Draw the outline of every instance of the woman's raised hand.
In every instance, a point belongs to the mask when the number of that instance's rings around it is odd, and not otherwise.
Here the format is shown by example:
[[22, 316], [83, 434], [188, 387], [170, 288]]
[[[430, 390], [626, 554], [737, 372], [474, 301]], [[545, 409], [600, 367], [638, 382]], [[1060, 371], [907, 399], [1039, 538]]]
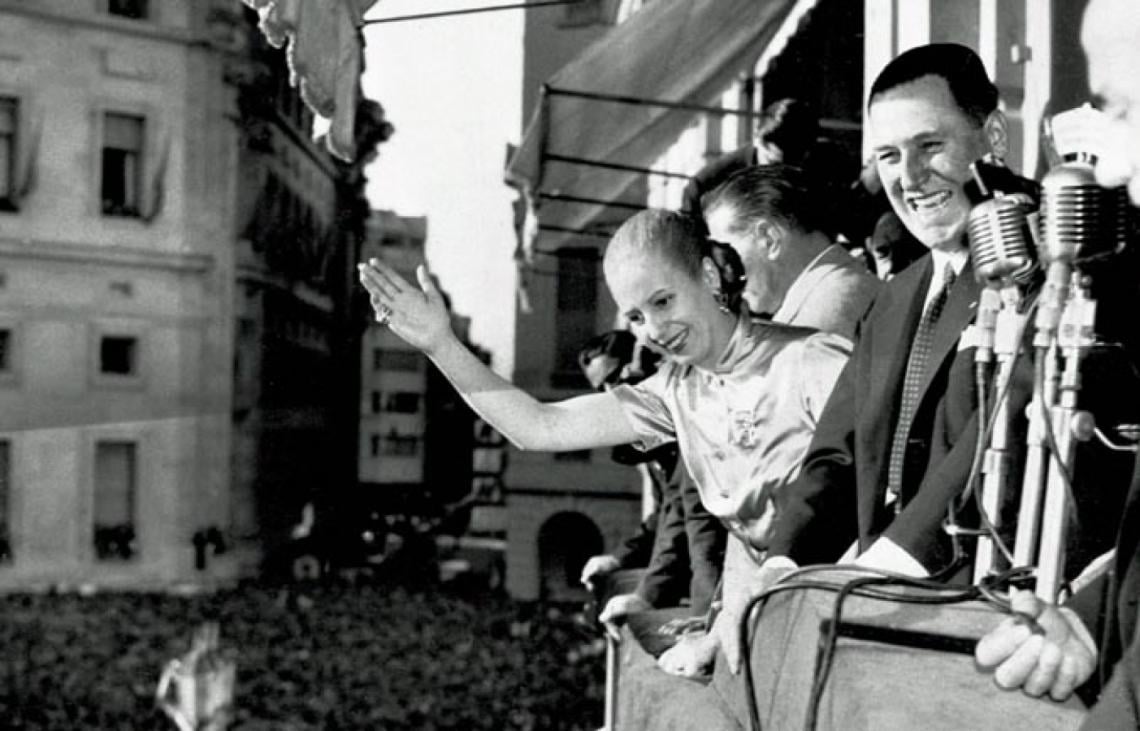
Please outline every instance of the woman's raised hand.
[[416, 272], [419, 285], [418, 289], [397, 273], [392, 267], [374, 258], [358, 265], [361, 282], [368, 291], [377, 322], [387, 326], [406, 342], [430, 355], [437, 348], [451, 335], [450, 318], [442, 297], [432, 280], [425, 265], [418, 266]]

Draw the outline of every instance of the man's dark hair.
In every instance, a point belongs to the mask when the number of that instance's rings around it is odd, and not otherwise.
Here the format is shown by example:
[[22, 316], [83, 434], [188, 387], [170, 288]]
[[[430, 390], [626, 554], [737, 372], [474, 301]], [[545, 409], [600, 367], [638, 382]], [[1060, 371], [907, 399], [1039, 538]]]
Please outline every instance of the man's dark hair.
[[634, 384], [650, 376], [656, 371], [662, 356], [646, 347], [636, 348], [636, 336], [629, 330], [612, 330], [592, 337], [580, 349], [578, 355], [578, 364], [585, 374], [589, 364], [593, 359], [604, 356], [613, 357], [618, 365], [603, 378], [603, 384], [598, 385], [599, 389], [603, 389], [605, 385], [616, 385], [620, 383]]
[[751, 167], [738, 171], [702, 199], [702, 210], [708, 213], [724, 205], [734, 212], [733, 218], [736, 226], [745, 226], [748, 222], [760, 219], [771, 219], [802, 232], [829, 231], [830, 227], [822, 220], [821, 213], [826, 207], [820, 205], [819, 196], [813, 194], [809, 180], [801, 169], [783, 164], [771, 164]]
[[961, 110], [980, 127], [989, 115], [998, 108], [998, 90], [989, 77], [981, 60], [974, 51], [963, 45], [948, 43], [939, 43], [917, 47], [906, 51], [895, 58], [882, 70], [872, 85], [869, 96], [868, 109], [879, 96], [900, 86], [931, 75], [943, 78], [947, 83], [950, 93]]
[[612, 357], [618, 361], [618, 369], [630, 363], [633, 359], [636, 337], [632, 332], [625, 330], [612, 330], [593, 336], [580, 349], [578, 355], [579, 366], [584, 370], [592, 359], [602, 356]]

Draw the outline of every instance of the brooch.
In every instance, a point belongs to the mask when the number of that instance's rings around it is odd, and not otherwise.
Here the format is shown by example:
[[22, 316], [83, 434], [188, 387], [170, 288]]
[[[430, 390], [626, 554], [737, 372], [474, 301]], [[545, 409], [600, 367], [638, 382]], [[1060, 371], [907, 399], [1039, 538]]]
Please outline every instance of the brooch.
[[743, 449], [752, 449], [759, 445], [759, 430], [757, 421], [755, 417], [755, 410], [735, 410], [730, 412], [728, 441], [732, 444]]

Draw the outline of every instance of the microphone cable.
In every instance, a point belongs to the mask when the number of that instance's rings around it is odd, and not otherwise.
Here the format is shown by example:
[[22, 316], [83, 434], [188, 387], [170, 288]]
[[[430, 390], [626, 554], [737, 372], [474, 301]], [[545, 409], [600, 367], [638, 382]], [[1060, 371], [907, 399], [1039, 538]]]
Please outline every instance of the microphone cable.
[[[844, 603], [851, 596], [901, 603], [941, 606], [972, 601], [983, 601], [1003, 611], [1009, 611], [1009, 603], [994, 591], [995, 586], [1017, 582], [1028, 576], [1025, 568], [1012, 569], [986, 579], [982, 584], [958, 587], [948, 586], [932, 578], [916, 578], [894, 572], [851, 565], [839, 566], [827, 563], [790, 571], [776, 583], [750, 600], [742, 615], [738, 629], [741, 645], [741, 672], [751, 731], [764, 731], [760, 722], [750, 658], [749, 627], [755, 612], [762, 612], [771, 596], [791, 591], [817, 590], [836, 593], [828, 634], [824, 638], [813, 681], [805, 729], [814, 731], [819, 713], [819, 705], [830, 674]], [[861, 575], [841, 584], [802, 578], [822, 571], [854, 571]], [[928, 592], [924, 594], [907, 594], [896, 591], [888, 591], [886, 587], [899, 587]]]
[[[819, 704], [829, 676], [839, 636], [839, 627], [844, 604], [851, 595], [891, 602], [922, 605], [947, 605], [981, 600], [1008, 613], [1009, 602], [994, 592], [994, 587], [1021, 580], [1028, 574], [1025, 568], [1013, 569], [988, 578], [983, 584], [961, 587], [948, 586], [931, 578], [921, 579], [893, 572], [851, 565], [822, 564], [804, 567], [788, 573], [774, 585], [751, 599], [742, 615], [738, 629], [741, 646], [742, 676], [751, 731], [762, 731], [754, 688], [748, 632], [754, 612], [761, 612], [771, 597], [784, 592], [815, 589], [837, 593], [829, 629], [823, 641], [809, 699], [805, 730], [814, 731], [817, 723]], [[820, 580], [800, 579], [822, 571], [852, 571], [862, 574], [840, 585]], [[922, 590], [927, 594], [906, 594], [884, 588], [893, 587]]]
[[[1014, 379], [1012, 368], [1007, 379], [995, 396], [992, 410], [987, 407], [988, 382], [982, 369], [983, 364], [978, 364], [975, 373], [978, 404], [977, 439], [971, 466], [963, 492], [957, 500], [952, 500], [941, 529], [951, 538], [953, 556], [951, 567], [956, 562], [966, 562], [967, 556], [961, 542], [962, 537], [988, 535], [993, 541], [995, 546], [1011, 565], [1015, 562], [1012, 553], [984, 508], [982, 501], [980, 475], [985, 452], [990, 441], [999, 411], [998, 405], [1008, 400], [1011, 386]], [[967, 528], [959, 523], [957, 517], [972, 497], [978, 511], [980, 528]], [[1022, 355], [1023, 338], [1018, 338], [1011, 361], [1015, 363]], [[1026, 311], [1026, 317], [1031, 319], [1038, 303], [1035, 298]]]
[[1045, 370], [1045, 360], [1049, 355], [1049, 348], [1039, 348], [1035, 362], [1034, 385], [1034, 397], [1039, 399], [1041, 415], [1044, 426], [1044, 434], [1050, 453], [1050, 461], [1056, 466], [1064, 484], [1066, 497], [1070, 511], [1070, 518], [1074, 523], [1074, 527], [1080, 527], [1076, 509], [1073, 478], [1069, 468], [1062, 458], [1057, 440], [1052, 417], [1044, 398]]

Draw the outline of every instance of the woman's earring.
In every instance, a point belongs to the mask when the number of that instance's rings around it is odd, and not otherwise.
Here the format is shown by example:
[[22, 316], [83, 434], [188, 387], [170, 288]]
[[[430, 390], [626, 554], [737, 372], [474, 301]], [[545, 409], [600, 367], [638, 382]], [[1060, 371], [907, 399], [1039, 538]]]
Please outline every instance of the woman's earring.
[[721, 289], [718, 289], [713, 292], [713, 296], [717, 304], [720, 311], [727, 314], [731, 312], [729, 295]]

